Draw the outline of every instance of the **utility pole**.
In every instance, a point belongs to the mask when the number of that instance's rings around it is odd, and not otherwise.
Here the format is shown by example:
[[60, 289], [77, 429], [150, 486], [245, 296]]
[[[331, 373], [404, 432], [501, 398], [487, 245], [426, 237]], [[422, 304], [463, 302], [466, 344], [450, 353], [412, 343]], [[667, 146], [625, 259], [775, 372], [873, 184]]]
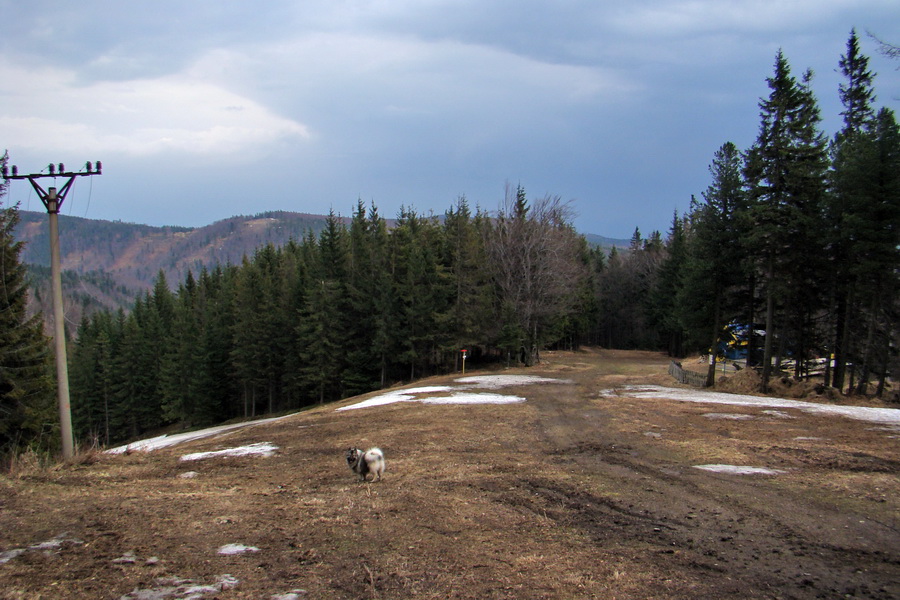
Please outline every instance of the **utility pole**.
[[[64, 164], [54, 165], [50, 163], [47, 173], [19, 175], [16, 165], [12, 167], [10, 174], [4, 165], [1, 176], [6, 180], [15, 179], [27, 179], [37, 193], [48, 212], [51, 256], [51, 273], [54, 319], [55, 358], [56, 364], [59, 410], [63, 456], [64, 460], [71, 460], [74, 456], [74, 440], [72, 426], [68, 376], [61, 277], [61, 265], [58, 230], [58, 217], [59, 211], [76, 177], [101, 174], [102, 164], [98, 160], [95, 165], [88, 161], [83, 171], [75, 172], [65, 171]], [[49, 186], [46, 191], [36, 180], [50, 177], [68, 178], [60, 190]]]

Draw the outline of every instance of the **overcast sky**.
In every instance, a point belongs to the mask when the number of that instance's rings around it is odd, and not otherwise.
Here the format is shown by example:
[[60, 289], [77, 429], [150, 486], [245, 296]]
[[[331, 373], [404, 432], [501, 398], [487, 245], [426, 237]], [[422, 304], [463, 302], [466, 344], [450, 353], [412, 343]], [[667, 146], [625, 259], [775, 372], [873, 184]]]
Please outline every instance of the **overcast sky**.
[[[24, 174], [40, 171], [51, 162], [78, 169], [87, 161], [102, 160], [104, 175], [78, 179], [64, 207], [63, 214], [157, 225], [204, 225], [230, 216], [274, 210], [351, 215], [358, 199], [375, 204], [383, 216], [394, 217], [402, 205], [440, 215], [464, 194], [473, 208], [496, 209], [507, 184], [524, 186], [530, 198], [551, 194], [573, 202], [579, 231], [628, 239], [637, 226], [643, 234], [668, 231], [675, 210], [682, 214], [709, 183], [708, 166], [715, 151], [727, 140], [746, 150], [759, 132], [759, 98], [769, 95], [766, 82], [781, 47], [798, 78], [809, 67], [829, 137], [840, 126], [837, 67], [851, 28], [856, 28], [876, 79], [877, 105], [900, 110], [900, 62], [884, 58], [867, 32], [900, 45], [900, 0], [557, 0], [272, 0], [261, 2], [230, 0], [79, 0], [0, 0], [0, 145]], [[14, 181], [8, 199], [30, 210], [44, 210], [29, 184]]]

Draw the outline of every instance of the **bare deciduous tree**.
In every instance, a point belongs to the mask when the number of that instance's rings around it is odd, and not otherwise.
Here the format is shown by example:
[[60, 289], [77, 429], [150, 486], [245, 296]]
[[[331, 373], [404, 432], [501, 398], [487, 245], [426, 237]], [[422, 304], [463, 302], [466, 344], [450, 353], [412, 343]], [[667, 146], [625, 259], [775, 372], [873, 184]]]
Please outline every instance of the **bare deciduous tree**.
[[574, 306], [575, 292], [586, 274], [584, 264], [579, 258], [582, 246], [580, 237], [571, 225], [573, 211], [569, 202], [564, 202], [557, 196], [546, 196], [528, 205], [522, 186], [514, 190], [507, 184], [505, 198], [495, 218], [486, 228], [485, 245], [491, 269], [505, 314], [515, 328], [518, 348], [526, 365], [532, 365], [538, 360], [543, 330], [553, 319], [566, 315]]

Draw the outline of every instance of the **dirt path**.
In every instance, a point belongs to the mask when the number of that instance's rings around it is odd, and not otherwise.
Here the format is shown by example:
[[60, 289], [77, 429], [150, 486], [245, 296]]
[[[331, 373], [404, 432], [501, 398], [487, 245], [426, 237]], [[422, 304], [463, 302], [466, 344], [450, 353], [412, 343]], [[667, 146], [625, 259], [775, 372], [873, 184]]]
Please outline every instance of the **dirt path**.
[[[708, 596], [777, 598], [850, 597], [892, 598], [900, 595], [898, 560], [900, 515], [896, 512], [896, 495], [888, 502], [887, 488], [878, 488], [878, 482], [897, 486], [886, 479], [899, 473], [896, 438], [881, 432], [873, 436], [872, 425], [828, 417], [801, 419], [800, 414], [772, 416], [759, 411], [716, 407], [641, 400], [620, 397], [610, 404], [599, 403], [579, 388], [557, 402], [541, 403], [548, 440], [559, 463], [571, 462], [582, 470], [588, 480], [604, 480], [618, 491], [615, 497], [585, 499], [577, 524], [602, 539], [646, 541], [675, 575], [706, 587]], [[691, 468], [693, 455], [699, 464], [738, 453], [740, 465], [760, 465], [788, 471], [785, 477], [750, 477], [710, 473]], [[832, 493], [843, 477], [861, 482], [869, 472], [876, 488], [866, 494], [873, 505], [851, 506], [846, 497]], [[579, 381], [598, 390], [610, 377], [592, 373]], [[836, 438], [848, 439], [848, 448], [841, 447]], [[852, 491], [858, 497], [865, 492], [863, 487]], [[727, 418], [743, 414], [753, 419]]]
[[[475, 405], [400, 403], [340, 412], [326, 406], [282, 420], [148, 453], [103, 457], [95, 464], [0, 478], [0, 598], [244, 598], [294, 600], [301, 598], [604, 598], [900, 598], [900, 455], [897, 431], [870, 423], [788, 410], [717, 406], [599, 393], [633, 384], [671, 385], [664, 357], [650, 353], [591, 352], [547, 355], [541, 367], [501, 373], [545, 376], [559, 381], [469, 392], [519, 396], [524, 403]], [[344, 448], [379, 445], [387, 454], [388, 470], [381, 484], [357, 484], [343, 461]], [[179, 460], [185, 454], [260, 443], [277, 445], [274, 455]], [[778, 469], [777, 475], [738, 475], [700, 470], [694, 466], [717, 463]], [[454, 376], [420, 382], [415, 386], [459, 386]]]

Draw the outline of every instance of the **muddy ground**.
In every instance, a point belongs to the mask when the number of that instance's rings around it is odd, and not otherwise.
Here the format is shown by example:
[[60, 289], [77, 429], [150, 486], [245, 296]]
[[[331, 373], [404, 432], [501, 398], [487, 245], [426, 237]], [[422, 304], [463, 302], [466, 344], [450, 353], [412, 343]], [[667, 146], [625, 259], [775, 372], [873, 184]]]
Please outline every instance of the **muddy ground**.
[[[25, 469], [0, 479], [0, 598], [132, 599], [181, 598], [327, 599], [748, 598], [900, 598], [900, 432], [877, 424], [786, 409], [769, 414], [757, 407], [721, 406], [600, 395], [601, 390], [648, 383], [673, 386], [665, 357], [656, 354], [588, 351], [548, 354], [538, 368], [502, 371], [568, 380], [491, 391], [527, 398], [518, 404], [472, 405], [398, 404], [336, 412], [353, 401], [318, 408], [277, 421], [149, 453], [100, 456], [94, 463], [51, 469]], [[343, 450], [349, 446], [381, 446], [389, 466], [382, 483], [358, 483], [345, 464]], [[217, 457], [188, 462], [179, 459], [187, 453], [234, 447], [267, 441], [279, 448], [272, 456]], [[784, 471], [775, 475], [738, 475], [700, 470], [693, 466], [712, 463], [766, 467]], [[451, 384], [456, 377], [439, 377], [414, 386]]]

